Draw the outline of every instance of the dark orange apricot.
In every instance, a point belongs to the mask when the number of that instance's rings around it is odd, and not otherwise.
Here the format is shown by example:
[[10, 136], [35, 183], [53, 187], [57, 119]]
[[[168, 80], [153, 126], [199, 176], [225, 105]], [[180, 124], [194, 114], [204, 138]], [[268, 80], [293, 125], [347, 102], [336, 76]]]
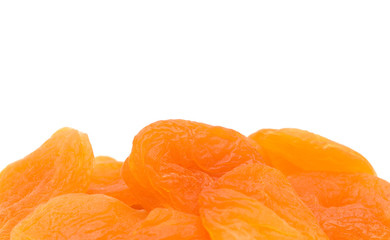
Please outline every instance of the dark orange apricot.
[[208, 234], [202, 224], [199, 216], [194, 215], [182, 212], [172, 209], [159, 208], [155, 208], [150, 212], [145, 220], [141, 222], [135, 231], [131, 234], [129, 239], [136, 240], [187, 240], [206, 240], [210, 239]]
[[390, 183], [370, 174], [360, 173], [340, 173], [318, 172], [313, 172], [289, 176], [289, 181], [303, 200], [311, 209], [319, 221], [321, 226], [332, 240], [343, 240], [390, 239]]
[[[216, 181], [211, 188], [205, 190], [207, 197], [202, 192], [200, 200], [200, 212], [204, 223], [206, 223], [222, 235], [226, 231], [229, 235], [234, 234], [241, 237], [253, 231], [257, 237], [252, 239], [291, 239], [324, 240], [328, 239], [326, 235], [322, 230], [313, 214], [297, 195], [285, 176], [279, 171], [266, 165], [259, 163], [246, 163], [228, 172]], [[240, 221], [244, 221], [246, 232], [238, 233], [233, 233], [239, 231]], [[267, 214], [271, 218], [267, 221]], [[214, 234], [209, 230], [210, 236]], [[238, 226], [233, 226], [235, 221]], [[223, 215], [225, 210], [227, 215]], [[260, 217], [265, 218], [260, 221]], [[230, 190], [238, 192], [234, 193]], [[229, 217], [233, 219], [226, 219]]]
[[92, 195], [79, 193], [77, 194], [67, 194], [51, 199], [45, 204], [40, 205], [29, 215], [17, 224], [11, 233], [11, 240], [42, 239], [73, 240], [80, 240], [78, 239], [89, 240], [106, 239], [119, 240], [130, 239], [130, 233], [136, 227], [138, 223], [146, 217], [147, 213], [142, 210], [135, 210], [117, 199], [101, 194]]
[[39, 148], [24, 158], [7, 166], [0, 174], [0, 239], [9, 239], [9, 235], [12, 228], [22, 219], [32, 212], [36, 206], [47, 201], [51, 198], [62, 194], [76, 192], [85, 192], [90, 182], [94, 155], [87, 135], [70, 128], [63, 128], [58, 131]]
[[318, 171], [341, 172], [355, 172], [366, 173], [376, 175], [375, 171], [368, 161], [359, 153], [345, 146], [313, 133], [298, 129], [288, 128], [282, 129], [262, 129], [248, 137], [252, 139], [258, 143], [261, 147], [264, 157], [269, 165], [280, 170], [287, 175], [303, 172]]
[[166, 120], [153, 123], [141, 130], [134, 139], [132, 151], [130, 155], [126, 160], [122, 171], [122, 175], [125, 181], [135, 194], [140, 204], [147, 209], [152, 209], [156, 207], [171, 207], [184, 212], [197, 213], [198, 195], [203, 188], [211, 184], [213, 180], [221, 176], [226, 172], [249, 160], [255, 160], [261, 162], [262, 158], [257, 148], [248, 138], [233, 130], [185, 120]]
[[112, 158], [107, 156], [99, 156], [95, 158], [93, 171], [90, 186], [86, 193], [93, 194], [104, 194], [118, 199], [122, 201], [130, 206], [134, 205], [135, 200], [130, 190], [124, 181], [121, 176], [121, 169], [123, 165], [123, 162], [119, 162]]

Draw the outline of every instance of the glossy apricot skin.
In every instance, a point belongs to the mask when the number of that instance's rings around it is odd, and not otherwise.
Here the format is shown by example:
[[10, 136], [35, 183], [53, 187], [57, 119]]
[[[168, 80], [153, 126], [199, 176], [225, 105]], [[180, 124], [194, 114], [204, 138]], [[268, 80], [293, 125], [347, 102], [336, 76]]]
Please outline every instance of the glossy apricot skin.
[[123, 162], [116, 161], [115, 159], [107, 156], [99, 156], [95, 157], [94, 168], [92, 173], [91, 182], [89, 187], [86, 193], [93, 194], [104, 194], [118, 199], [122, 201], [130, 206], [134, 205], [135, 200], [133, 195], [121, 176], [121, 169], [123, 165]]
[[248, 163], [240, 166], [225, 174], [214, 183], [213, 186], [203, 191], [200, 196], [200, 215], [205, 226], [209, 232], [212, 239], [289, 239], [324, 240], [328, 239], [311, 211], [302, 201], [296, 193], [285, 177], [280, 171], [260, 163]]
[[90, 182], [94, 157], [92, 149], [87, 135], [71, 128], [63, 128], [54, 133], [42, 146], [24, 158], [9, 165], [0, 173], [0, 240], [9, 239], [10, 230], [22, 219], [32, 212], [36, 206], [49, 200], [51, 198], [63, 194], [75, 192], [85, 192]]
[[373, 175], [377, 175], [369, 162], [359, 153], [341, 144], [337, 143], [319, 135], [303, 130], [292, 128], [286, 128], [282, 129], [262, 129], [248, 136], [262, 147], [262, 153], [264, 157], [269, 165], [282, 171], [284, 174], [289, 175], [303, 172], [318, 171], [341, 172], [352, 172], [367, 173]]
[[86, 240], [109, 239], [116, 240], [129, 239], [130, 232], [135, 228], [138, 223], [146, 217], [146, 212], [142, 210], [135, 210], [117, 199], [101, 194], [92, 195], [79, 193], [77, 194], [67, 194], [51, 199], [45, 204], [40, 205], [29, 215], [15, 226], [11, 233], [11, 240], [38, 239], [77, 240], [81, 239]]
[[249, 160], [255, 160], [261, 162], [262, 158], [255, 144], [246, 137], [233, 130], [185, 120], [166, 120], [153, 123], [141, 130], [134, 138], [132, 152], [125, 162], [122, 171], [122, 175], [125, 181], [135, 194], [141, 205], [147, 209], [152, 209], [156, 207], [171, 207], [184, 212], [193, 213], [197, 212], [198, 195], [203, 188], [211, 184], [214, 180], [235, 167]]
[[321, 226], [328, 235], [331, 240], [367, 240], [390, 239], [390, 183], [370, 174], [362, 173], [340, 173], [318, 172], [312, 172], [289, 176], [289, 181], [303, 200], [311, 209], [319, 221]]
[[202, 224], [199, 216], [177, 211], [173, 209], [159, 208], [155, 208], [148, 214], [147, 218], [140, 223], [136, 229], [130, 236], [130, 239], [135, 240], [178, 240], [176, 239], [185, 240], [206, 240], [210, 239], [208, 234]]

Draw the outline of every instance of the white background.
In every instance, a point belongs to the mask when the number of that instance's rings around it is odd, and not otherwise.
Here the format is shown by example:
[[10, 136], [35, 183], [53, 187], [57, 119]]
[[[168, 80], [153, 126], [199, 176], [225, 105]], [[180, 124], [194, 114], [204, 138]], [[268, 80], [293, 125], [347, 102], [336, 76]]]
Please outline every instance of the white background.
[[263, 128], [297, 127], [317, 133], [351, 147], [369, 159], [381, 177], [390, 180], [390, 119], [389, 115], [390, 93], [390, 5], [388, 1], [200, 1], [80, 1], [51, 1], [0, 1], [0, 168], [23, 157], [34, 150], [59, 128], [69, 126], [88, 133], [96, 155], [109, 155], [122, 161], [130, 154], [132, 138], [144, 126], [159, 119], [182, 118], [232, 128], [246, 135]]

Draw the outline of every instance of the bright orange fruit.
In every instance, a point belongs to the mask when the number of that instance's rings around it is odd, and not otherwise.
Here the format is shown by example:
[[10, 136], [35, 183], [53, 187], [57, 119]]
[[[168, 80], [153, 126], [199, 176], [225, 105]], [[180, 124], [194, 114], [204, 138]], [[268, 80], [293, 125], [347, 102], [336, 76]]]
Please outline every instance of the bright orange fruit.
[[376, 175], [375, 171], [368, 161], [360, 154], [353, 150], [345, 146], [313, 133], [298, 129], [288, 128], [282, 129], [262, 129], [248, 137], [253, 139], [261, 146], [264, 157], [269, 165], [278, 169], [288, 175], [302, 172], [319, 171], [342, 172], [355, 172], [366, 173]]
[[200, 200], [201, 212], [201, 216], [204, 225], [210, 235], [212, 240], [249, 240], [253, 239], [282, 240], [296, 240], [305, 239], [301, 234], [273, 211], [257, 200], [239, 192], [230, 189], [220, 188], [222, 189], [206, 190], [202, 192]]
[[94, 157], [90, 143], [87, 135], [70, 128], [63, 128], [53, 134], [51, 138], [35, 151], [24, 158], [7, 166], [0, 174], [0, 239], [9, 239], [9, 235], [12, 228], [22, 219], [32, 212], [37, 205], [46, 202], [51, 198], [62, 194], [76, 192], [85, 192], [89, 186], [92, 170], [92, 166]]
[[332, 240], [361, 240], [390, 239], [390, 183], [370, 174], [360, 173], [342, 173], [313, 172], [289, 176], [289, 179], [295, 189], [304, 201], [312, 210], [315, 215], [319, 220], [322, 227]]
[[197, 213], [198, 196], [201, 190], [212, 183], [214, 179], [237, 166], [249, 160], [263, 161], [255, 145], [248, 138], [233, 130], [185, 120], [166, 120], [153, 123], [141, 130], [134, 139], [131, 155], [126, 160], [122, 172], [123, 178], [137, 198], [140, 204], [147, 209], [152, 209], [156, 207], [171, 207], [184, 212]]
[[11, 234], [11, 240], [40, 239], [75, 240], [88, 240], [107, 239], [118, 240], [131, 239], [129, 235], [139, 222], [147, 216], [146, 212], [142, 210], [135, 210], [117, 199], [101, 194], [91, 195], [79, 193], [80, 194], [67, 194], [51, 199], [45, 204], [40, 205], [28, 216], [15, 226]]
[[92, 180], [87, 193], [92, 194], [104, 194], [118, 199], [124, 202], [130, 206], [134, 204], [135, 201], [130, 189], [128, 187], [124, 181], [121, 176], [121, 170], [123, 163], [116, 160], [110, 157], [106, 156], [99, 156], [95, 158], [94, 167], [92, 175]]
[[277, 240], [390, 240], [390, 183], [378, 178], [369, 162], [360, 154], [345, 146], [315, 134], [297, 129], [263, 129], [247, 137], [231, 129], [185, 120], [166, 120], [153, 123], [145, 127], [135, 136], [130, 156], [123, 163], [106, 156], [94, 157], [87, 135], [70, 128], [60, 129], [38, 149], [24, 158], [6, 167], [0, 174], [0, 240], [44, 239], [73, 240], [121, 239], [144, 240], [250, 240], [254, 239]]
[[206, 240], [210, 239], [208, 234], [202, 225], [201, 221], [199, 216], [194, 215], [177, 211], [173, 209], [157, 208], [152, 210], [144, 221], [142, 221], [135, 231], [131, 234], [129, 239], [136, 240], [187, 240]]
[[324, 240], [328, 239], [326, 235], [322, 230], [313, 214], [310, 210], [301, 200], [282, 173], [275, 169], [260, 163], [248, 163], [240, 166], [227, 173], [217, 180], [212, 187], [204, 190], [200, 196], [200, 213], [202, 220], [212, 239], [299, 239]]

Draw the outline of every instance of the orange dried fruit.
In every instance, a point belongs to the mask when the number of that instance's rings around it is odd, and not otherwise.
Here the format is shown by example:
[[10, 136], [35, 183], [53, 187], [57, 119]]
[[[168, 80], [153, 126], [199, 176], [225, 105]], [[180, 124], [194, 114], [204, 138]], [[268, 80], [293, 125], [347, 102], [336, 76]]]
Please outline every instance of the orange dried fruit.
[[201, 206], [200, 211], [202, 220], [205, 227], [209, 233], [212, 240], [222, 240], [226, 239], [233, 240], [255, 239], [280, 240], [294, 240], [305, 239], [301, 234], [273, 211], [257, 200], [239, 192], [229, 189], [222, 188], [220, 189], [206, 190], [202, 192], [200, 199]]
[[366, 173], [376, 175], [375, 171], [368, 161], [359, 153], [345, 146], [313, 133], [298, 129], [288, 128], [282, 129], [262, 129], [248, 137], [255, 141], [261, 146], [264, 157], [269, 165], [278, 169], [288, 175], [302, 172], [319, 171], [342, 172], [355, 172]]
[[123, 162], [119, 162], [112, 158], [107, 156], [99, 156], [95, 158], [94, 167], [92, 175], [92, 180], [87, 193], [92, 194], [104, 194], [118, 199], [122, 201], [130, 206], [134, 204], [135, 200], [130, 190], [124, 181], [121, 176], [121, 169], [123, 165]]
[[297, 192], [303, 200], [311, 209], [319, 221], [322, 227], [331, 239], [338, 240], [343, 240], [390, 239], [390, 183], [370, 174], [360, 173], [340, 173], [318, 172], [313, 172], [289, 176], [289, 180]]
[[[309, 239], [324, 240], [328, 239], [326, 235], [322, 230], [313, 214], [297, 195], [285, 176], [280, 171], [260, 163], [248, 163], [240, 166], [225, 174], [214, 183], [212, 187], [202, 192], [200, 199], [200, 214], [205, 225], [213, 239], [250, 239], [248, 236], [256, 236], [251, 239]], [[236, 238], [232, 238], [227, 236], [240, 236]], [[245, 231], [241, 231], [241, 225]], [[213, 238], [214, 235], [219, 237]]]
[[153, 123], [141, 130], [134, 138], [132, 152], [126, 160], [122, 171], [122, 175], [125, 181], [135, 194], [140, 204], [147, 209], [152, 209], [156, 207], [172, 207], [181, 211], [192, 213], [196, 213], [198, 196], [201, 190], [212, 182], [214, 178], [218, 178], [226, 172], [241, 164], [250, 160], [262, 161], [262, 157], [256, 147], [248, 138], [233, 130], [185, 120], [166, 120]]
[[[347, 147], [315, 134], [297, 129], [263, 129], [247, 137], [231, 129], [185, 120], [165, 120], [149, 124], [134, 137], [132, 152], [123, 164], [107, 156], [94, 157], [87, 135], [70, 128], [64, 128], [58, 131], [38, 149], [24, 158], [6, 167], [0, 174], [0, 240], [45, 239], [102, 239], [167, 240], [171, 239], [220, 240], [270, 239], [285, 240], [343, 240], [390, 239], [390, 183], [376, 177], [374, 169], [363, 156]], [[143, 208], [147, 210], [137, 210], [133, 208]]]
[[46, 202], [51, 198], [62, 194], [76, 192], [85, 192], [90, 182], [93, 160], [93, 152], [87, 135], [70, 128], [64, 128], [59, 130], [39, 148], [24, 158], [7, 166], [0, 174], [0, 239], [9, 239], [9, 235], [12, 228], [22, 219], [32, 212], [37, 205]]
[[11, 234], [11, 240], [38, 239], [53, 239], [62, 240], [81, 239], [85, 240], [106, 239], [118, 240], [129, 239], [129, 233], [137, 226], [135, 225], [147, 216], [146, 212], [142, 210], [135, 210], [117, 199], [101, 194], [91, 195], [79, 193], [67, 194], [51, 199], [45, 204], [40, 205], [29, 215], [15, 226]]
[[150, 212], [146, 219], [141, 222], [135, 231], [131, 234], [129, 239], [136, 240], [175, 240], [179, 239], [184, 240], [186, 239], [191, 240], [208, 240], [209, 236], [202, 224], [199, 216], [186, 213], [172, 209], [160, 208], [156, 208]]

